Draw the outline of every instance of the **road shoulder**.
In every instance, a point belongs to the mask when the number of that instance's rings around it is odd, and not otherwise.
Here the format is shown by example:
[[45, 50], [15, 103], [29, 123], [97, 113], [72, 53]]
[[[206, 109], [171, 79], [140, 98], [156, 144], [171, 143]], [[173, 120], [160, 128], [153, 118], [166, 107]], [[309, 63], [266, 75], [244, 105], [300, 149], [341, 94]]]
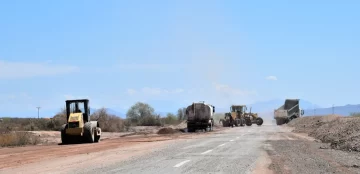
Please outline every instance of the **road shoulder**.
[[347, 152], [330, 149], [327, 144], [315, 142], [311, 137], [307, 137], [302, 134], [298, 134], [290, 132], [283, 132], [281, 133], [275, 134], [269, 137], [265, 144], [268, 145], [264, 149], [270, 157], [271, 161], [269, 168], [275, 173], [280, 173], [284, 174], [291, 173], [300, 173], [304, 174], [319, 173], [360, 173], [360, 158], [358, 152]]

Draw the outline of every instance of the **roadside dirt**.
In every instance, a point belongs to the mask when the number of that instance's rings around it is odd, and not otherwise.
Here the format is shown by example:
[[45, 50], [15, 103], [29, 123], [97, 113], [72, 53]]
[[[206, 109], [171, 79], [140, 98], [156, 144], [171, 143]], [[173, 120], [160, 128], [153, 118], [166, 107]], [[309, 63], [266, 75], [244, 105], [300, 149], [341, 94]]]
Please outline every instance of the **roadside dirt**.
[[336, 149], [347, 151], [355, 151], [360, 152], [360, 117], [343, 117], [335, 115], [330, 115], [328, 116], [320, 116], [304, 117], [293, 120], [287, 125], [294, 128], [293, 132], [303, 133], [307, 133], [308, 135], [317, 139], [324, 143], [329, 143], [331, 148]]
[[326, 144], [316, 142], [312, 140], [312, 138], [305, 135], [292, 132], [285, 132], [287, 131], [270, 135], [264, 147], [264, 149], [268, 154], [271, 160], [269, 167], [274, 173], [281, 174], [300, 173], [304, 174], [321, 173], [345, 173], [349, 174], [354, 173], [360, 173], [360, 160], [358, 152], [348, 152], [330, 149]]
[[[29, 132], [40, 138], [40, 143], [37, 145], [48, 145], [61, 143], [60, 131], [26, 131]], [[102, 136], [101, 139], [104, 140], [108, 139], [112, 139], [127, 135], [134, 133], [132, 132], [120, 132], [122, 133], [116, 132], [102, 132]]]
[[[21, 147], [9, 148], [0, 148], [0, 169], [3, 170], [7, 169], [9, 171], [20, 166], [19, 170], [26, 169], [22, 167], [27, 164], [34, 163], [41, 164], [47, 161], [53, 161], [59, 158], [75, 157], [81, 155], [89, 155], [95, 153], [106, 153], [117, 148], [117, 152], [122, 151], [126, 152], [132, 148], [140, 146], [145, 145], [141, 150], [142, 152], [151, 151], [150, 145], [162, 146], [172, 141], [178, 140], [191, 139], [209, 135], [219, 132], [221, 129], [212, 132], [202, 133], [184, 133], [164, 135], [150, 134], [142, 134], [138, 133], [133, 135], [119, 137], [118, 133], [116, 138], [110, 138], [100, 141], [102, 142], [91, 144], [83, 144], [61, 145], [42, 145]], [[101, 158], [101, 154], [96, 157]], [[43, 167], [43, 165], [38, 165], [38, 167]], [[31, 171], [37, 171], [32, 168]], [[127, 154], [128, 157], [133, 155]], [[108, 160], [106, 159], [99, 159], [102, 160]]]

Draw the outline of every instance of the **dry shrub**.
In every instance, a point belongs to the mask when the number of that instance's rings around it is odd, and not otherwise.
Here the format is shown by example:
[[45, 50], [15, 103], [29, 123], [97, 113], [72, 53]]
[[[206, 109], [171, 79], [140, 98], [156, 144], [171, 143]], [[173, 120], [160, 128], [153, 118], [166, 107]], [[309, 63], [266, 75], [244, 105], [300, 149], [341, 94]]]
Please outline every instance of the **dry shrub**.
[[34, 145], [38, 144], [41, 142], [40, 137], [37, 136], [29, 132], [2, 132], [4, 133], [0, 133], [0, 147], [15, 146]]
[[125, 121], [119, 117], [118, 117], [114, 115], [108, 114], [105, 108], [101, 108], [103, 109], [100, 109], [91, 115], [91, 120], [97, 120], [103, 132], [121, 132], [126, 130], [125, 123]]

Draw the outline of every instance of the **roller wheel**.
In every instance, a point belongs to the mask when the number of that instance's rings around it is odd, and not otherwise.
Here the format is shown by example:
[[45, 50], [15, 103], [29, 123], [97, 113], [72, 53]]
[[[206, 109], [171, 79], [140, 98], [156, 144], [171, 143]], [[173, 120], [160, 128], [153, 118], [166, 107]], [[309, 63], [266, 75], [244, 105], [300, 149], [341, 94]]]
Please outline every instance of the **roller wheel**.
[[[102, 135], [98, 135], [96, 130], [95, 132], [95, 138], [94, 142], [98, 143], [100, 140], [100, 136]], [[96, 129], [101, 129], [97, 127]]]
[[91, 122], [87, 122], [86, 124], [85, 122], [84, 129], [84, 137], [86, 142], [90, 143], [94, 143], [96, 138], [95, 137], [95, 128], [92, 124]]
[[63, 124], [65, 125], [62, 125], [61, 130], [61, 138], [62, 144], [68, 144], [69, 142], [69, 138], [66, 134], [66, 130], [67, 124]]

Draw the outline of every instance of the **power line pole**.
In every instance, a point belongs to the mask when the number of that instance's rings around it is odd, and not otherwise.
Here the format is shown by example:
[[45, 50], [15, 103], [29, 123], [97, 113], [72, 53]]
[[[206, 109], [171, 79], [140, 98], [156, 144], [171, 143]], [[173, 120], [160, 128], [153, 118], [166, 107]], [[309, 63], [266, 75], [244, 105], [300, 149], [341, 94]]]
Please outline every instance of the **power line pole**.
[[38, 110], [38, 120], [39, 118], [39, 111], [41, 107], [36, 107]]

